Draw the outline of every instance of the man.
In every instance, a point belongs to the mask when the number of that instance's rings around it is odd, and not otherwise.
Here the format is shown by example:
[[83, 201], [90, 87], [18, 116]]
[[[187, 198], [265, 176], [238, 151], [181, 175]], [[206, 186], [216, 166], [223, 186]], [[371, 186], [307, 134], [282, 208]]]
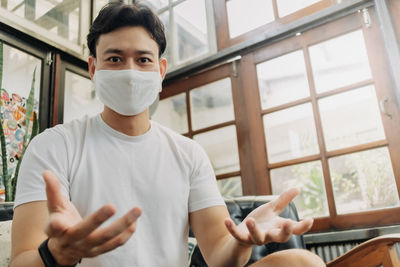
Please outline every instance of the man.
[[[166, 46], [164, 30], [161, 22], [147, 7], [138, 4], [130, 5], [119, 3], [112, 3], [103, 8], [91, 27], [88, 37], [88, 44], [91, 54], [89, 58], [89, 72], [100, 100], [104, 103], [104, 112], [92, 118], [86, 118], [46, 130], [34, 139], [27, 150], [20, 170], [12, 233], [12, 251], [11, 266], [74, 266], [79, 263], [83, 266], [187, 266], [187, 239], [189, 222], [203, 254], [209, 266], [244, 266], [249, 259], [253, 245], [276, 241], [285, 241], [293, 234], [302, 234], [311, 228], [312, 220], [296, 222], [281, 218], [277, 215], [299, 192], [294, 189], [283, 194], [275, 201], [256, 209], [244, 222], [237, 226], [229, 219], [229, 215], [217, 188], [212, 168], [203, 150], [194, 142], [169, 130], [154, 122], [149, 121], [148, 108], [161, 89], [161, 82], [165, 75], [167, 64], [165, 59], [161, 58]], [[253, 266], [323, 266], [322, 260], [307, 251], [294, 250], [274, 253]]]

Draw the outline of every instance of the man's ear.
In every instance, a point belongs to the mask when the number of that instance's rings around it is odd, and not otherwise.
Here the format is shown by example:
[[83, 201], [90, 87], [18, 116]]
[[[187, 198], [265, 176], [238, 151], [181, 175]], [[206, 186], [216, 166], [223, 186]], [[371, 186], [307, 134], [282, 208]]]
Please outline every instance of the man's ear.
[[167, 71], [167, 60], [164, 58], [160, 58], [159, 62], [160, 68], [160, 73], [163, 80], [165, 76]]
[[89, 56], [88, 61], [89, 74], [91, 78], [91, 80], [93, 80], [94, 72], [95, 74], [96, 64], [96, 58], [92, 56]]

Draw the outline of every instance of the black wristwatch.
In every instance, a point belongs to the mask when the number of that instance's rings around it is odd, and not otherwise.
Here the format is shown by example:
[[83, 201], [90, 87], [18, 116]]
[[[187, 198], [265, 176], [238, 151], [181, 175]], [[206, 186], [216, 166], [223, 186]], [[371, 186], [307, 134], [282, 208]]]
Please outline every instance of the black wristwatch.
[[67, 266], [62, 266], [58, 264], [52, 255], [48, 248], [48, 243], [49, 239], [48, 238], [39, 246], [38, 250], [43, 262], [45, 265], [45, 267], [74, 267], [79, 263], [82, 261], [80, 259], [79, 262], [73, 265]]

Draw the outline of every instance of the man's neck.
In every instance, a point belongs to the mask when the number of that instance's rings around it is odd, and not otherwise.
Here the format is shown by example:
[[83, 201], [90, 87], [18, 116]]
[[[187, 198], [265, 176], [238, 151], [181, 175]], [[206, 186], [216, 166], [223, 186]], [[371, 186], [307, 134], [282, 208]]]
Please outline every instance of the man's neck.
[[137, 136], [141, 135], [145, 133], [149, 130], [150, 126], [149, 116], [148, 109], [141, 113], [133, 116], [124, 116], [119, 114], [105, 106], [104, 110], [101, 114], [103, 121], [109, 126], [115, 130], [120, 132], [129, 136]]

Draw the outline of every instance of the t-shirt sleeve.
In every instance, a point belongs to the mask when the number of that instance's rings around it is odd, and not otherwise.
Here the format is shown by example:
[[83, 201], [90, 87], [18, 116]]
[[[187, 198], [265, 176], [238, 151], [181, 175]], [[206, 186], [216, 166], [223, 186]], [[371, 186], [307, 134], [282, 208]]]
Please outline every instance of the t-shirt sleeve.
[[195, 142], [194, 151], [194, 166], [193, 171], [191, 177], [190, 192], [189, 197], [189, 212], [193, 212], [195, 211], [213, 206], [226, 205], [220, 193], [218, 188], [214, 171], [208, 158], [206, 154], [202, 148]]
[[54, 172], [60, 180], [62, 194], [67, 197], [69, 196], [69, 187], [67, 170], [68, 162], [66, 140], [60, 131], [53, 128], [47, 130], [33, 138], [28, 147], [22, 160], [18, 176], [15, 201], [14, 202], [14, 208], [24, 203], [43, 200], [47, 199], [46, 194], [45, 183], [41, 174], [46, 170], [50, 170]]

